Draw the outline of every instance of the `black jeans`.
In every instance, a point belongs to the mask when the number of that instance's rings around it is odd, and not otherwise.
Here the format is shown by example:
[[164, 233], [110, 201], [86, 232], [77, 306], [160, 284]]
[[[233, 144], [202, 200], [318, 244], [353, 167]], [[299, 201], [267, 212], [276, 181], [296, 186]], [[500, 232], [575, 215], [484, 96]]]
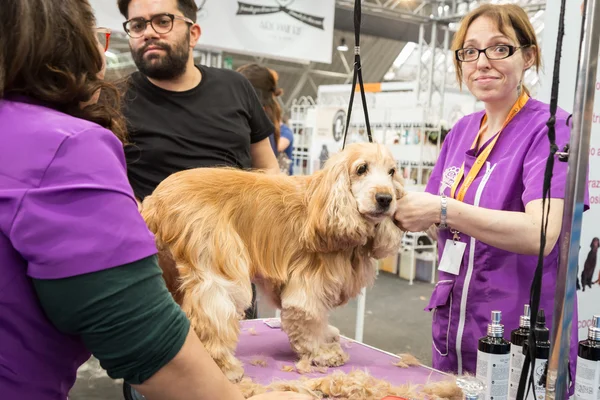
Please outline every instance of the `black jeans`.
[[245, 312], [245, 318], [246, 320], [257, 319], [258, 317], [257, 296], [256, 287], [254, 283], [251, 284], [252, 290], [252, 303], [250, 307]]

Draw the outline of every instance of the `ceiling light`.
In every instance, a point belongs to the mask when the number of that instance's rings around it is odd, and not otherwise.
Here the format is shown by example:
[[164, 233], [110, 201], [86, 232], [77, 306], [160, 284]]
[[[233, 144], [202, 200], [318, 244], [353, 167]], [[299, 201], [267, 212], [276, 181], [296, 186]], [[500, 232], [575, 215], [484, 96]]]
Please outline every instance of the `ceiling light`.
[[340, 43], [337, 47], [337, 50], [344, 52], [345, 52], [349, 50], [344, 38], [341, 38]]

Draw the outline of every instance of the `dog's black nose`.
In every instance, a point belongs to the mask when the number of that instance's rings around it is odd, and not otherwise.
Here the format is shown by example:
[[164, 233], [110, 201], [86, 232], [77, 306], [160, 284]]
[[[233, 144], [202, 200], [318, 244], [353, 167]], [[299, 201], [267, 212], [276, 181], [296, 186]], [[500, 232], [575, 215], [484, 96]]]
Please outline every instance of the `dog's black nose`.
[[375, 195], [375, 198], [377, 202], [380, 207], [385, 209], [389, 208], [393, 198], [391, 194], [387, 194], [379, 193]]

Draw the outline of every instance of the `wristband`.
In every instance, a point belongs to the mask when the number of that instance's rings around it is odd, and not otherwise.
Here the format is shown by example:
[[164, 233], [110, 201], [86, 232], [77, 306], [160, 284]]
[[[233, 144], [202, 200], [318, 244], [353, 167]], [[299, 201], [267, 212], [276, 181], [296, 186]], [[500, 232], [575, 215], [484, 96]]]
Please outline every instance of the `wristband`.
[[437, 226], [441, 229], [445, 229], [448, 228], [447, 221], [447, 198], [446, 196], [442, 194], [440, 198], [441, 205], [441, 209], [440, 224]]

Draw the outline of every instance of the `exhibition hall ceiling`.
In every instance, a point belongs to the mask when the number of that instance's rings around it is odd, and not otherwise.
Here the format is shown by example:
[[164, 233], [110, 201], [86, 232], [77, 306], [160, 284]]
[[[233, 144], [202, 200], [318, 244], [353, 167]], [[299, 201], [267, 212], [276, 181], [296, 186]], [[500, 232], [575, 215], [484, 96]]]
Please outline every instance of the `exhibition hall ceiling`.
[[[429, 0], [362, 0], [363, 15], [361, 30], [361, 57], [365, 82], [379, 82], [385, 80], [415, 81], [421, 53], [421, 62], [431, 61], [431, 27], [434, 20], [438, 21], [435, 65], [447, 63], [447, 85], [454, 85], [454, 72], [448, 55], [442, 52], [444, 29], [449, 29], [451, 34], [456, 29], [460, 17], [485, 1]], [[305, 96], [316, 97], [318, 86], [351, 82], [354, 55], [353, 12], [354, 0], [336, 0], [331, 63], [308, 62], [304, 63], [293, 62], [242, 54], [203, 49], [201, 37], [196, 56], [196, 61], [234, 68], [249, 62], [261, 62], [277, 70], [280, 76], [280, 86], [284, 89], [283, 104], [289, 106], [294, 98]], [[128, 37], [116, 31], [111, 40], [108, 62], [108, 79], [117, 79], [136, 70], [129, 53]], [[541, 42], [542, 40], [545, 1], [534, 0], [501, 1], [493, 0], [484, 3], [517, 3], [527, 10]], [[422, 23], [425, 31], [426, 46], [421, 49], [419, 45], [419, 30]], [[528, 74], [527, 79], [530, 87], [535, 85], [538, 77], [534, 74]], [[347, 51], [337, 50], [342, 42], [348, 47]], [[211, 60], [207, 60], [207, 54], [212, 54]]]

